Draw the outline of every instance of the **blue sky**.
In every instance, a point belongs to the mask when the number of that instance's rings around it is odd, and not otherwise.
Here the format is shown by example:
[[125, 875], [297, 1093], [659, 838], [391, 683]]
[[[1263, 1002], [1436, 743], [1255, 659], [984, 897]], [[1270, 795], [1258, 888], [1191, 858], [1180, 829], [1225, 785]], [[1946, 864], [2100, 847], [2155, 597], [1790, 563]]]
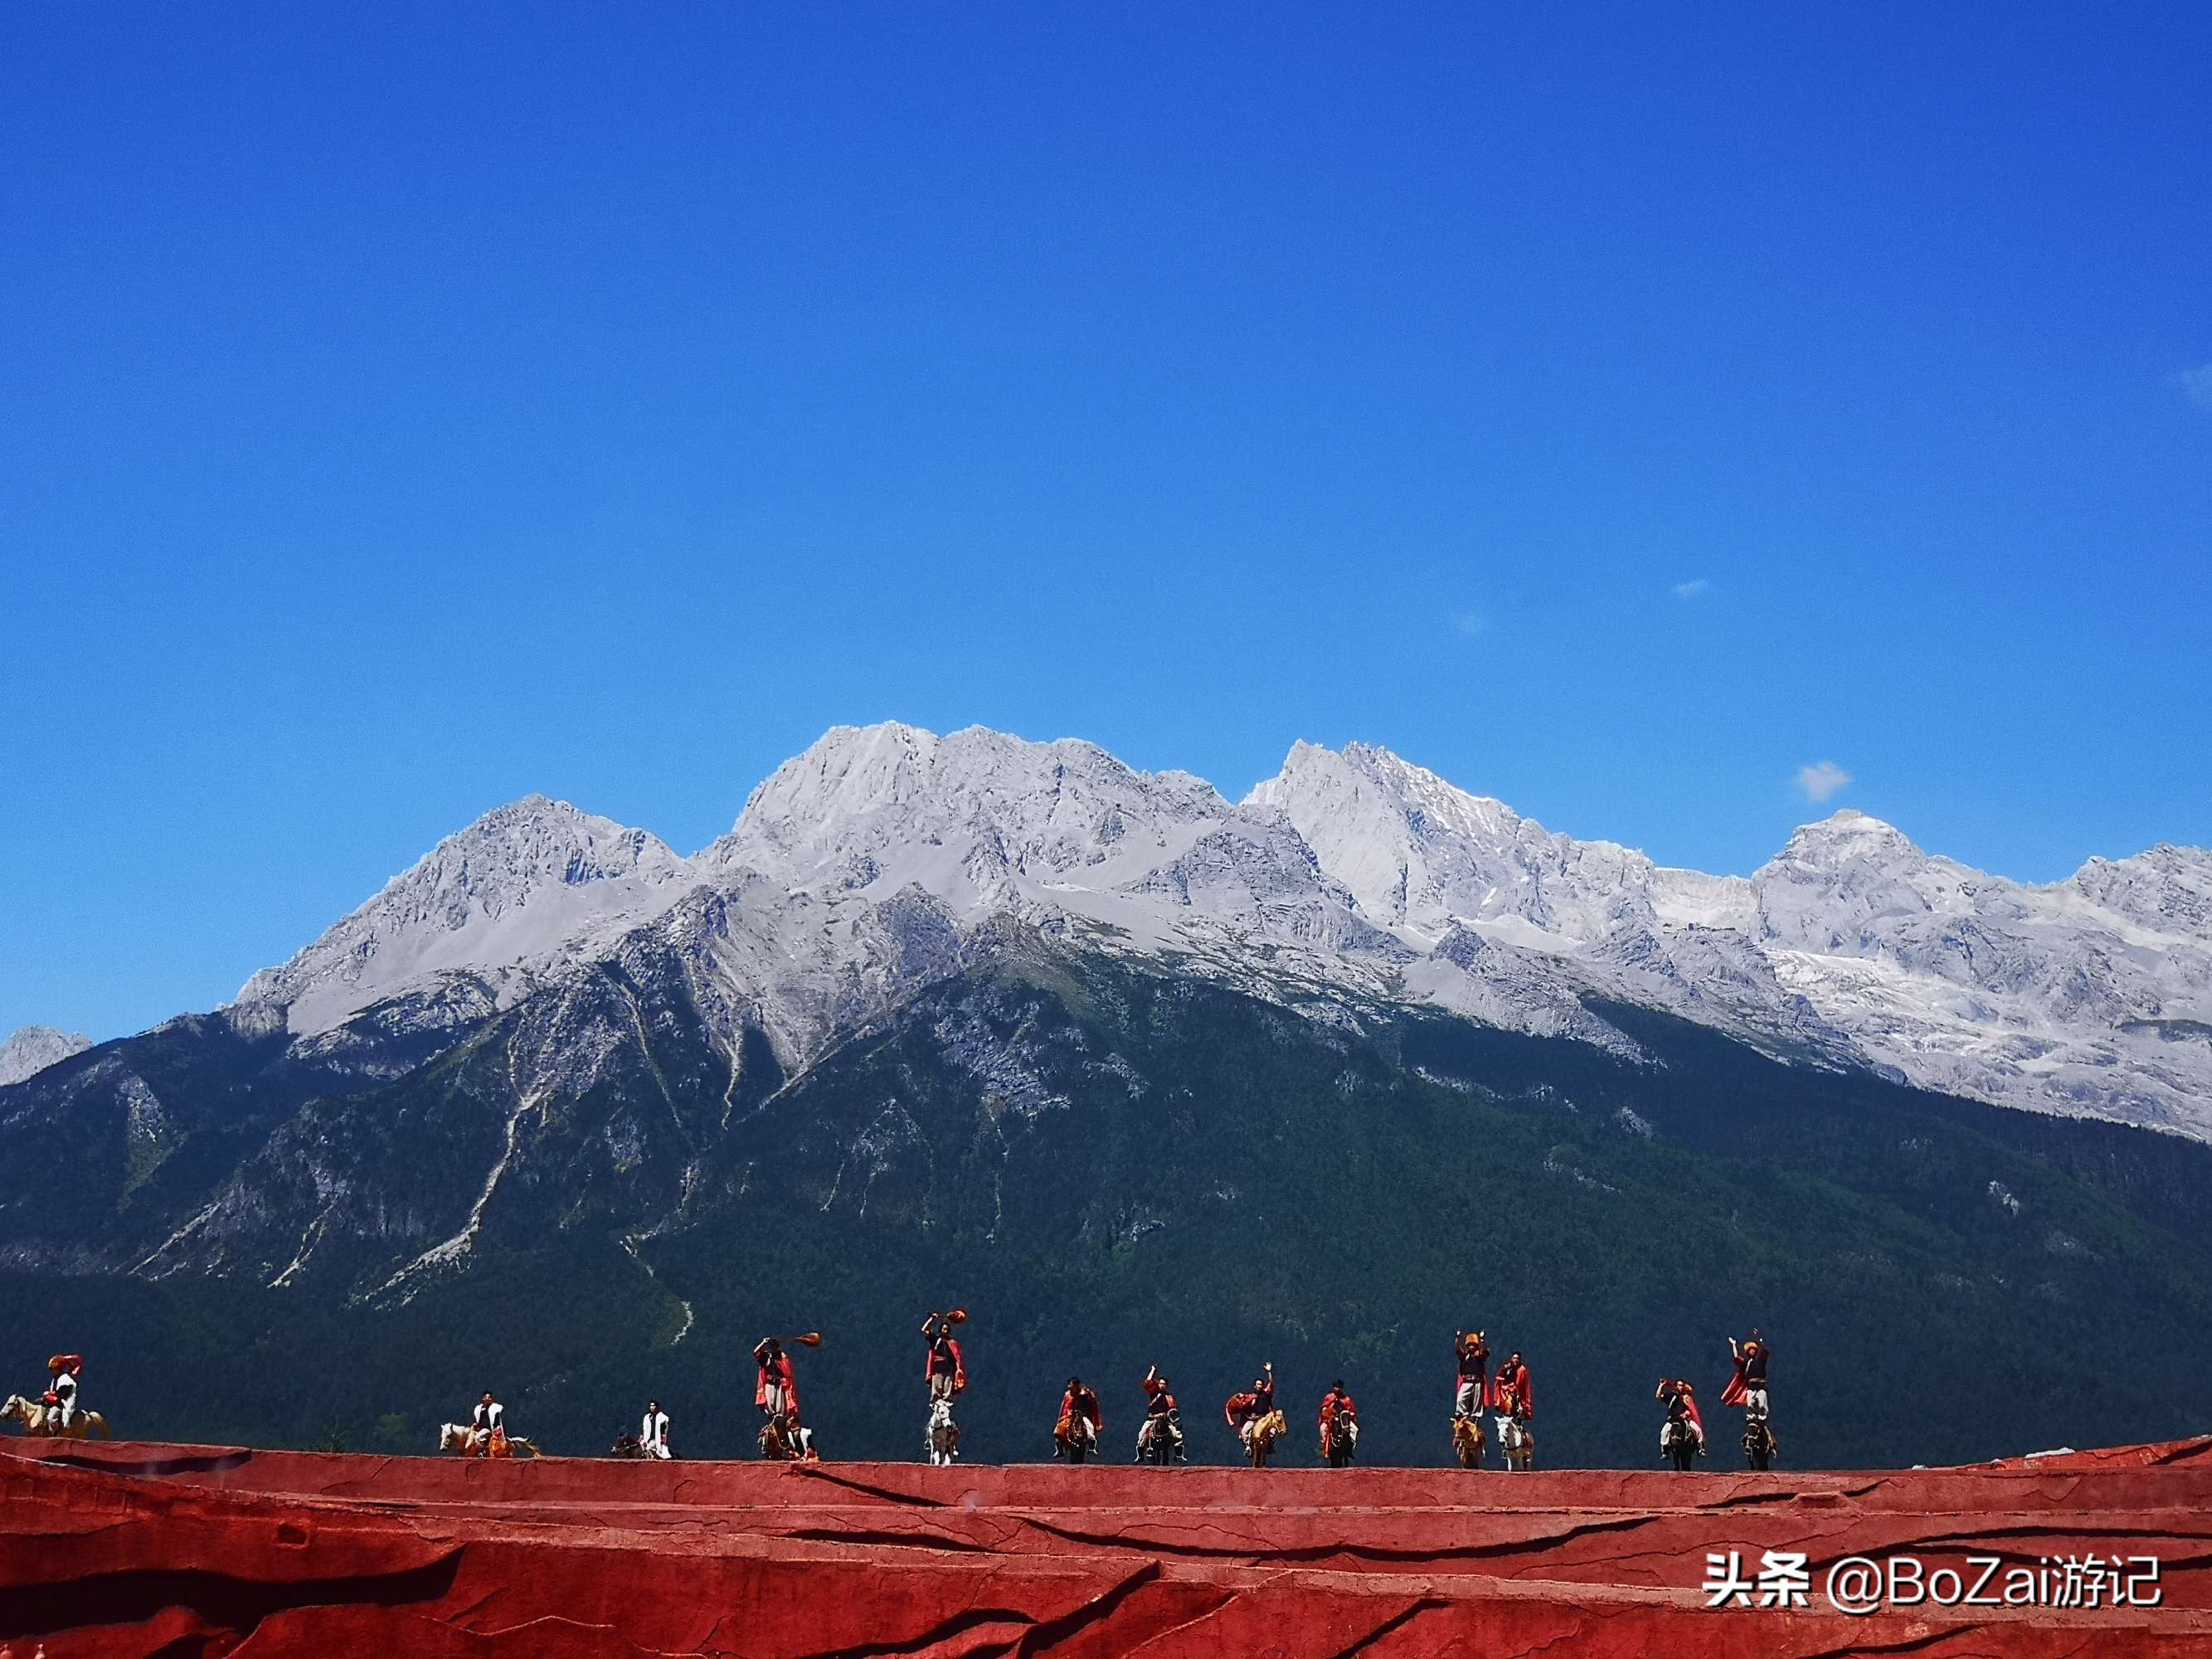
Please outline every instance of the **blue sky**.
[[[1239, 795], [1297, 738], [1376, 740], [1563, 829], [1714, 870], [1753, 867], [1802, 819], [1852, 804], [1985, 868], [2039, 879], [2162, 839], [2212, 842], [2204, 643], [2212, 621], [2212, 11], [2202, 7], [1705, 7], [1301, 6], [647, 7], [29, 9], [9, 20], [0, 80], [0, 1029], [42, 1019], [110, 1036], [225, 998], [481, 810], [537, 788], [655, 830], [686, 851], [725, 829], [756, 781], [831, 723], [889, 718], [1094, 738], [1139, 766], [1188, 768]], [[1850, 778], [1815, 806], [1797, 780], [1824, 761]]]

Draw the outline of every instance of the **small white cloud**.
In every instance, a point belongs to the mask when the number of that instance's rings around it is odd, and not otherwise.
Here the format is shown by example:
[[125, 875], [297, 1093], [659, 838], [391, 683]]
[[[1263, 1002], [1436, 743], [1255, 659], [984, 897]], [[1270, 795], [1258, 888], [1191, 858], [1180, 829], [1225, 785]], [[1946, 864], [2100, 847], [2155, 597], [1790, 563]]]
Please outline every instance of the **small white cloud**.
[[1815, 803], [1825, 802], [1851, 781], [1851, 775], [1832, 761], [1823, 760], [1800, 767], [1796, 775], [1797, 785], [1808, 799]]
[[1474, 611], [1465, 611], [1454, 617], [1453, 624], [1457, 632], [1466, 636], [1474, 636], [1483, 633], [1488, 626], [1487, 617]]
[[1710, 581], [1704, 578], [1695, 578], [1674, 585], [1672, 591], [1678, 599], [1687, 600], [1697, 599], [1708, 592], [1711, 586]]
[[2184, 371], [2175, 377], [2177, 384], [2190, 400], [2202, 409], [2212, 410], [2212, 363], [2208, 363], [2195, 368]]

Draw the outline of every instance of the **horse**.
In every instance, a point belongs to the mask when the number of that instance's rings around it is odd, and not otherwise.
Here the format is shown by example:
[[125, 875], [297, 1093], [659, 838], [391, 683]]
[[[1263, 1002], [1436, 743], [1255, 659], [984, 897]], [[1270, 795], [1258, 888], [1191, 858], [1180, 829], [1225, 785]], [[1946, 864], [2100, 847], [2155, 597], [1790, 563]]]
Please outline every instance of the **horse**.
[[1533, 1431], [1517, 1416], [1509, 1412], [1497, 1413], [1499, 1444], [1506, 1469], [1510, 1472], [1528, 1472], [1532, 1466], [1534, 1444]]
[[1164, 1466], [1179, 1460], [1182, 1455], [1179, 1413], [1171, 1410], [1149, 1414], [1143, 1419], [1137, 1439], [1136, 1461], [1139, 1463], [1150, 1462], [1157, 1466]]
[[1748, 1468], [1757, 1471], [1766, 1471], [1779, 1449], [1778, 1441], [1764, 1416], [1753, 1416], [1748, 1419], [1742, 1437]]
[[1089, 1418], [1079, 1412], [1060, 1417], [1054, 1430], [1054, 1455], [1058, 1459], [1079, 1465], [1087, 1456], [1096, 1453], [1097, 1447], [1097, 1431]]
[[447, 1422], [441, 1425], [437, 1442], [438, 1450], [453, 1452], [465, 1457], [511, 1456], [520, 1455], [534, 1457], [543, 1455], [536, 1443], [527, 1438], [510, 1434], [500, 1437], [504, 1450], [495, 1449], [493, 1436], [468, 1425]]
[[1455, 1413], [1451, 1427], [1454, 1452], [1462, 1468], [1480, 1469], [1484, 1466], [1486, 1439], [1479, 1413]]
[[1662, 1452], [1677, 1472], [1690, 1472], [1692, 1468], [1696, 1459], [1704, 1454], [1703, 1441], [1695, 1426], [1686, 1417], [1668, 1419], [1662, 1427], [1661, 1443]]
[[641, 1460], [646, 1458], [647, 1455], [642, 1443], [635, 1434], [626, 1432], [618, 1437], [612, 1445], [609, 1455], [613, 1458], [625, 1460]]
[[940, 1396], [933, 1401], [927, 1426], [925, 1447], [928, 1462], [936, 1467], [950, 1466], [958, 1456], [958, 1443], [962, 1431], [953, 1418], [951, 1397]]
[[817, 1462], [812, 1447], [811, 1430], [790, 1421], [784, 1413], [770, 1413], [763, 1423], [757, 1439], [761, 1457], [772, 1461]]
[[1321, 1453], [1331, 1468], [1342, 1468], [1352, 1462], [1357, 1439], [1355, 1421], [1339, 1407], [1331, 1409], [1322, 1425]]
[[1265, 1467], [1272, 1456], [1277, 1443], [1287, 1434], [1287, 1422], [1282, 1412], [1276, 1408], [1253, 1421], [1245, 1443], [1245, 1449], [1250, 1466], [1255, 1469]]
[[78, 1410], [65, 1427], [58, 1411], [21, 1395], [11, 1394], [0, 1407], [0, 1422], [19, 1421], [28, 1437], [85, 1440], [96, 1434], [101, 1439], [112, 1438], [105, 1416], [93, 1410]]

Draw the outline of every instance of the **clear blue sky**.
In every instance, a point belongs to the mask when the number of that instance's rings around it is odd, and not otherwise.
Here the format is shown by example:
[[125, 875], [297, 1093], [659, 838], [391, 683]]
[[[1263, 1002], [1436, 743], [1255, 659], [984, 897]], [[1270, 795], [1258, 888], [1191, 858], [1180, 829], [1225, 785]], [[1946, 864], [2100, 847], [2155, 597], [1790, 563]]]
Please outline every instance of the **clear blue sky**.
[[[17, 8], [0, 56], [0, 1029], [42, 1019], [110, 1036], [224, 999], [483, 809], [539, 788], [696, 848], [725, 828], [757, 779], [832, 723], [886, 718], [1092, 738], [1139, 766], [1188, 768], [1240, 795], [1297, 738], [1377, 740], [1560, 828], [1714, 870], [1753, 867], [1802, 820], [1853, 804], [1984, 868], [2039, 879], [2162, 839], [2211, 842], [2212, 8], [2040, 6], [643, 6]], [[1816, 806], [1796, 780], [1824, 760], [1853, 780]]]

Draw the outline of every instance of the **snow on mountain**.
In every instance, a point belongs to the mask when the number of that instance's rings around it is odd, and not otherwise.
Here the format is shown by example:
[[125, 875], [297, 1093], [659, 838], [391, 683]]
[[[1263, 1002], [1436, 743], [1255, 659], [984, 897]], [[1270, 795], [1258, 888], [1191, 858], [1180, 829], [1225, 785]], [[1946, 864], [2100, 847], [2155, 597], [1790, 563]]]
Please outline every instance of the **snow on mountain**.
[[21, 1026], [0, 1044], [0, 1088], [21, 1081], [55, 1064], [91, 1047], [91, 1039], [83, 1033], [67, 1033], [56, 1027], [38, 1024]]
[[793, 1066], [917, 985], [956, 970], [1006, 923], [1311, 1007], [1346, 994], [1426, 1001], [1490, 1024], [1635, 1052], [1635, 1045], [1587, 1006], [1600, 998], [1668, 1009], [1801, 1063], [1865, 1067], [1999, 1103], [2116, 1117], [2212, 1137], [2212, 854], [2176, 847], [2087, 866], [2067, 883], [2025, 887], [1923, 853], [1893, 827], [1850, 811], [1800, 830], [1776, 858], [1747, 878], [1665, 868], [1629, 848], [1565, 836], [1376, 747], [1295, 745], [1280, 771], [1236, 805], [1188, 773], [1141, 773], [1085, 741], [1031, 742], [977, 727], [943, 736], [893, 723], [834, 729], [758, 787], [726, 836], [688, 860], [647, 835], [534, 796], [458, 834], [289, 963], [248, 981], [241, 1011], [282, 1013], [294, 1034], [329, 1033], [371, 1007], [497, 1006], [530, 987], [613, 962], [680, 970], [736, 1049], [739, 1025], [757, 1023]]
[[243, 1009], [282, 1012], [295, 1035], [325, 1032], [385, 998], [448, 972], [489, 978], [495, 994], [511, 991], [526, 966], [586, 951], [660, 912], [682, 895], [692, 873], [690, 864], [648, 833], [581, 811], [568, 803], [533, 795], [493, 811], [437, 845], [427, 856], [289, 962], [252, 975], [236, 1000]]
[[1774, 1048], [1889, 1068], [1914, 1082], [1994, 1102], [2212, 1132], [2212, 855], [2168, 847], [2115, 864], [2094, 860], [2069, 882], [2029, 888], [1925, 854], [1892, 825], [1849, 809], [1797, 831], [1780, 854], [1746, 879], [1668, 869], [1613, 843], [1574, 842], [1382, 750], [1355, 744], [1339, 753], [1302, 744], [1250, 799], [1279, 807], [1364, 907], [1425, 938], [1455, 927], [1553, 955], [1562, 974], [1699, 1018]]

